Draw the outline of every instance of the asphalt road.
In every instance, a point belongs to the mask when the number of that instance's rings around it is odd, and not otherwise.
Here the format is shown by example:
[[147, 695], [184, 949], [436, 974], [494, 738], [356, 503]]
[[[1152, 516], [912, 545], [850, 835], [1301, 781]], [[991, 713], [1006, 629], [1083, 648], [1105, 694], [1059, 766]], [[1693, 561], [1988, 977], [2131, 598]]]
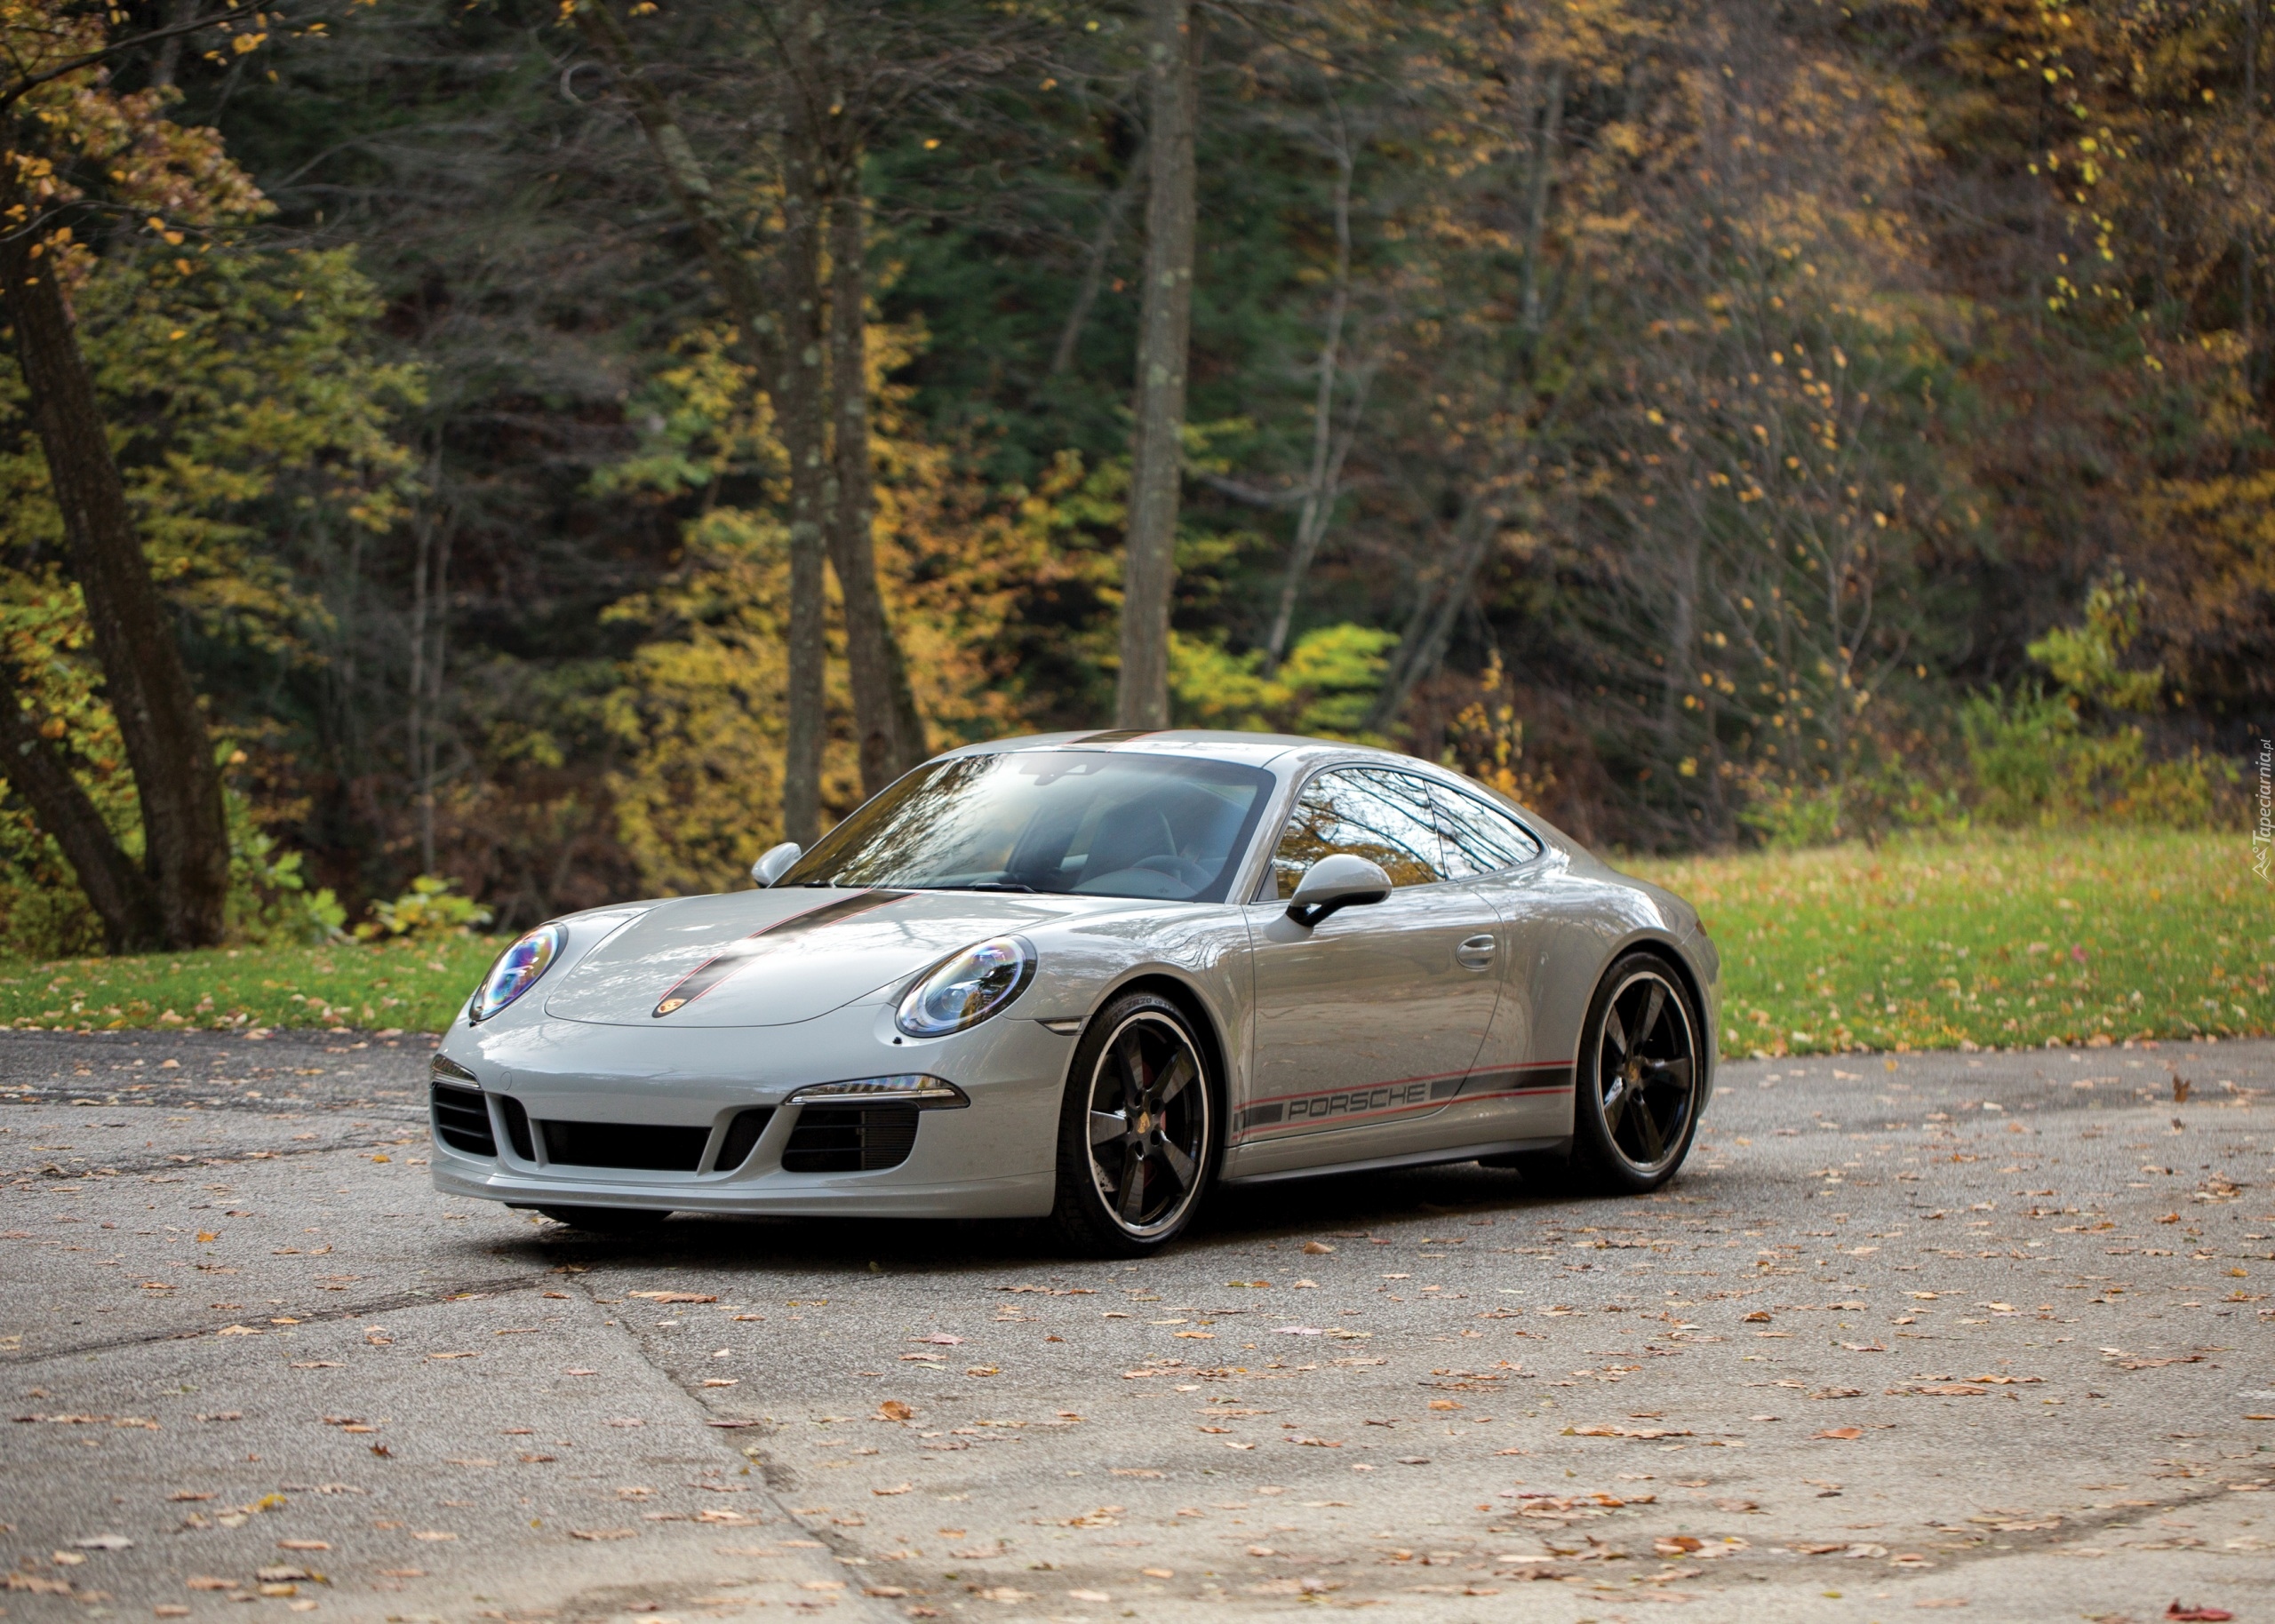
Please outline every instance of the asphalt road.
[[2275, 1618], [2275, 1044], [1733, 1063], [1686, 1175], [1649, 1200], [1557, 1198], [1478, 1167], [1327, 1181], [1222, 1200], [1174, 1254], [1135, 1265], [1066, 1260], [1025, 1226], [676, 1220], [639, 1242], [605, 1242], [429, 1190], [417, 1039], [0, 1035], [0, 1364], [11, 1386], [0, 1435], [1, 1603], [12, 1619], [700, 1620], [771, 1617], [1213, 1620], [1329, 1605], [1426, 1620], [1640, 1619], [1883, 1620], [1941, 1607], [1986, 1619], [2155, 1619], [2174, 1602]]

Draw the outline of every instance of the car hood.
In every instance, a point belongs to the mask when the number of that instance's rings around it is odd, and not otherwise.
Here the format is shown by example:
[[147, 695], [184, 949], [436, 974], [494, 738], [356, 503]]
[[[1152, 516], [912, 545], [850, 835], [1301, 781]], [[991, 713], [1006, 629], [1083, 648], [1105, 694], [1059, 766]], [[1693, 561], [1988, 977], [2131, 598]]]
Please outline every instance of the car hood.
[[943, 958], [978, 941], [1090, 910], [1100, 900], [969, 893], [798, 888], [733, 893], [668, 901], [646, 911], [571, 967], [546, 998], [545, 1011], [555, 1018], [595, 1023], [670, 1027], [762, 1027], [807, 1021], [884, 988], [895, 988]]

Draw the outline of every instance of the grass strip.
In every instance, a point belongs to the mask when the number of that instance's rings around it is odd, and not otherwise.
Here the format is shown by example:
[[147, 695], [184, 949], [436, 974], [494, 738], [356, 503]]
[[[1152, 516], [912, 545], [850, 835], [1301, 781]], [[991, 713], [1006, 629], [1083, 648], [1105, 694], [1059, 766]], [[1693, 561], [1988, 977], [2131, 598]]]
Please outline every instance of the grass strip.
[[505, 942], [475, 936], [451, 936], [434, 940], [210, 950], [180, 953], [0, 964], [0, 1023], [20, 1029], [94, 1031], [132, 1028], [241, 1030], [274, 1027], [373, 1029], [439, 1032], [450, 1023]]
[[2261, 1035], [2275, 1029], [2275, 895], [2254, 876], [2244, 835], [2107, 829], [1935, 840], [1629, 863], [1630, 871], [1679, 892], [1696, 905], [1722, 953], [1723, 1054], [1737, 1056], [1884, 1049], [2103, 1045], [2132, 1039]]

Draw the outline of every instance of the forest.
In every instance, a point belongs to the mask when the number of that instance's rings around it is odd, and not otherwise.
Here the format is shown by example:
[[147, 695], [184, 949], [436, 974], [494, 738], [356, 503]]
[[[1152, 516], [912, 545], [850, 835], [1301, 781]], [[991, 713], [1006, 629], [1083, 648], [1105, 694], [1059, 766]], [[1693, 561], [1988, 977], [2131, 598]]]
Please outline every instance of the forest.
[[778, 839], [807, 840], [937, 748], [1050, 728], [1201, 726], [1362, 737], [1452, 763], [1606, 848], [1665, 855], [2084, 821], [2241, 829], [2275, 708], [2275, 445], [2271, 445], [2269, 37], [2261, 0], [0, 0], [0, 951], [27, 958], [322, 937], [408, 910], [515, 927], [618, 897], [724, 889]]

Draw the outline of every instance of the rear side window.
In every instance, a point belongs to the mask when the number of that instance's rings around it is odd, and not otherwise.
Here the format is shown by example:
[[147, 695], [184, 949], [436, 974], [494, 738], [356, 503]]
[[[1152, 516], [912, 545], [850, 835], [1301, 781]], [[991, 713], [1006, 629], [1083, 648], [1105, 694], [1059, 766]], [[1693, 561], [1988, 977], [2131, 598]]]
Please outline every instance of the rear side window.
[[1513, 817], [1480, 800], [1439, 785], [1433, 785], [1447, 865], [1453, 878], [1463, 878], [1497, 872], [1528, 863], [1542, 854], [1540, 842]]
[[1430, 884], [1446, 879], [1430, 785], [1407, 775], [1357, 769], [1336, 769], [1320, 774], [1304, 788], [1273, 856], [1275, 896], [1283, 900], [1292, 896], [1304, 873], [1327, 856], [1348, 853], [1378, 864], [1397, 887]]

